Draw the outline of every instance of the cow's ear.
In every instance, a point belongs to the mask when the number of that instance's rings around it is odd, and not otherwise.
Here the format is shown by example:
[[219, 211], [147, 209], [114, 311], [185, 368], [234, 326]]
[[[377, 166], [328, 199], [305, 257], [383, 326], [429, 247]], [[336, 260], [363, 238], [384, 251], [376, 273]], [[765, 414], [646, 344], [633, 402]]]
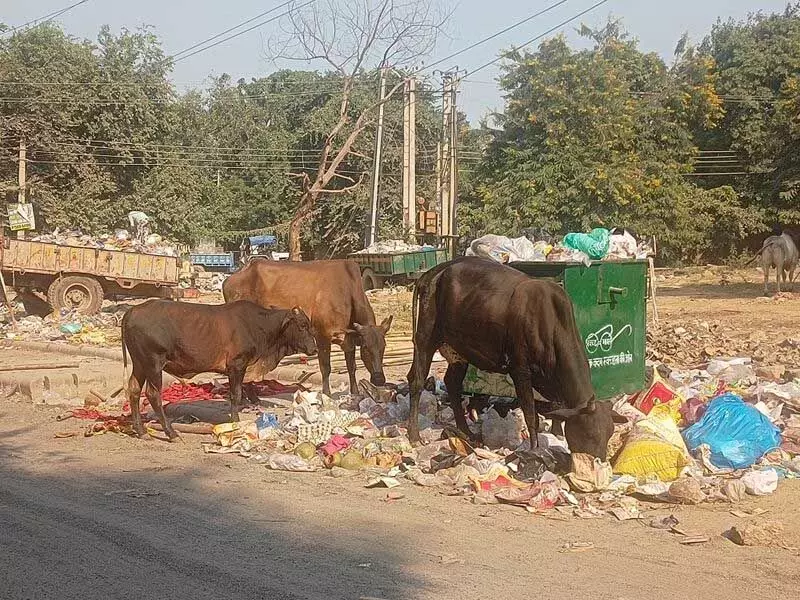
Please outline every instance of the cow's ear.
[[302, 309], [298, 306], [294, 306], [291, 310], [291, 313], [296, 316], [298, 316], [302, 313]]
[[391, 327], [393, 319], [393, 318], [392, 314], [390, 316], [383, 320], [379, 326], [385, 336], [387, 334]]

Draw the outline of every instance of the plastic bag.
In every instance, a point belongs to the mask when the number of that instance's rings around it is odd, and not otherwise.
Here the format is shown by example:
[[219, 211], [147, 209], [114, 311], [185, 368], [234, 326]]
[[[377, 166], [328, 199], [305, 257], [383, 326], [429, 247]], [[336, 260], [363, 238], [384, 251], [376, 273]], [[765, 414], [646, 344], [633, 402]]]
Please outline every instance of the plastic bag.
[[301, 457], [294, 454], [271, 454], [267, 461], [267, 467], [274, 470], [278, 470], [300, 472], [311, 472], [317, 470]]
[[766, 469], [764, 470], [747, 472], [741, 479], [747, 493], [752, 495], [759, 496], [768, 495], [772, 493], [777, 489], [778, 481], [778, 473], [773, 469]]
[[597, 228], [592, 230], [589, 234], [579, 233], [569, 233], [564, 236], [563, 243], [566, 247], [584, 252], [592, 259], [599, 260], [605, 257], [608, 253], [610, 242], [610, 235], [608, 230], [603, 228]]
[[768, 452], [779, 447], [781, 443], [781, 437], [778, 428], [753, 406], [745, 403], [735, 394], [727, 393], [712, 400], [702, 418], [682, 433], [689, 449], [693, 450], [703, 444], [707, 444], [711, 450], [711, 462], [718, 467], [737, 469], [747, 468]]
[[579, 492], [588, 493], [602, 491], [608, 488], [611, 482], [612, 473], [612, 469], [610, 464], [590, 455], [581, 453], [576, 453], [572, 455], [572, 471], [566, 477], [569, 482], [574, 489]]
[[531, 450], [517, 450], [515, 453], [519, 460], [518, 470], [516, 474], [517, 479], [527, 482], [538, 481], [546, 471], [563, 474], [569, 472], [571, 458], [569, 453], [562, 449], [557, 447], [549, 448], [543, 448], [539, 447]]
[[635, 424], [629, 437], [616, 459], [613, 469], [614, 473], [631, 475], [640, 478], [655, 476], [661, 481], [671, 481], [678, 478], [683, 468], [690, 463], [690, 458], [675, 422], [668, 413], [658, 411]]
[[523, 433], [526, 429], [524, 418], [521, 410], [517, 409], [510, 411], [504, 419], [494, 408], [490, 408], [483, 414], [481, 422], [483, 440], [485, 445], [490, 449], [503, 448], [515, 449], [523, 442]]

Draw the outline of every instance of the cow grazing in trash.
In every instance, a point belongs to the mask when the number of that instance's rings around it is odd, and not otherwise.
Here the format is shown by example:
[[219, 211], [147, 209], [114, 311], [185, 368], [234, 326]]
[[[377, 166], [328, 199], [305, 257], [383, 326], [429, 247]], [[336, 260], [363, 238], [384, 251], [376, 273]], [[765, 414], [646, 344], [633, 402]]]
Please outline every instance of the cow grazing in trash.
[[512, 377], [532, 442], [537, 441], [538, 419], [534, 397], [534, 388], [545, 398], [559, 408], [547, 415], [564, 421], [567, 440], [572, 451], [586, 453], [606, 459], [608, 441], [614, 429], [610, 402], [596, 402], [587, 358], [579, 335], [570, 300], [562, 288], [555, 283], [533, 279], [514, 269], [483, 258], [463, 257], [438, 266], [427, 272], [418, 280], [413, 300], [415, 326], [413, 363], [408, 376], [411, 395], [408, 435], [412, 442], [419, 442], [418, 413], [421, 389], [430, 367], [434, 352], [438, 349], [449, 363], [444, 380], [459, 429], [468, 434], [467, 426], [461, 402], [464, 378], [469, 363], [486, 372], [508, 373]]
[[382, 367], [386, 344], [385, 337], [391, 326], [392, 316], [377, 325], [373, 310], [362, 287], [360, 269], [354, 261], [332, 260], [307, 262], [280, 262], [254, 261], [227, 279], [223, 285], [223, 293], [226, 301], [247, 300], [266, 306], [289, 307], [298, 305], [309, 315], [317, 342], [318, 356], [323, 383], [323, 393], [330, 394], [330, 355], [332, 342], [342, 347], [347, 367], [351, 393], [357, 394], [355, 350], [359, 345], [361, 357], [374, 385], [383, 386], [387, 382]]
[[242, 301], [224, 305], [205, 305], [181, 303], [168, 300], [152, 300], [129, 309], [122, 321], [123, 366], [127, 373], [127, 351], [132, 360], [132, 374], [127, 383], [134, 428], [137, 434], [144, 435], [139, 405], [140, 392], [144, 387], [151, 406], [170, 441], [178, 436], [166, 419], [161, 401], [162, 371], [181, 378], [190, 377], [205, 372], [223, 373], [229, 376], [231, 419], [238, 422], [238, 406], [241, 400], [242, 384], [247, 368], [259, 362], [268, 371], [274, 369], [285, 355], [297, 353], [316, 354], [316, 346], [308, 316], [298, 306], [289, 310], [267, 309], [250, 302]]

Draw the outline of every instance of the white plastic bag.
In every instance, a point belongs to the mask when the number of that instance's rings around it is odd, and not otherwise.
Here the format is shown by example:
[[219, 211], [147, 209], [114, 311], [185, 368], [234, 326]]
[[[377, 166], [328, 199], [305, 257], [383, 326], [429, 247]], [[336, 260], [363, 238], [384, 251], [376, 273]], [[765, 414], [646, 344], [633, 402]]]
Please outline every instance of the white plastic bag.
[[741, 479], [745, 486], [746, 492], [751, 495], [760, 496], [772, 494], [777, 488], [778, 482], [778, 473], [773, 469], [764, 469], [766, 470], [751, 471], [747, 472]]
[[514, 449], [520, 446], [523, 440], [523, 433], [527, 430], [521, 409], [510, 410], [504, 419], [493, 407], [483, 414], [481, 421], [482, 433], [484, 443], [489, 449], [504, 448]]

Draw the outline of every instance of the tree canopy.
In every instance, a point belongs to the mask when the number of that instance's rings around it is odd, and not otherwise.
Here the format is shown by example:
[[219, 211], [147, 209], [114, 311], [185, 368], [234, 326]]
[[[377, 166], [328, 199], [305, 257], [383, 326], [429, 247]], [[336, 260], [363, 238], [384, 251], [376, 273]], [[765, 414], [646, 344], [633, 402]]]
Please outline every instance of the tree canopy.
[[[523, 227], [540, 226], [559, 233], [620, 225], [658, 238], [663, 260], [691, 262], [724, 258], [741, 249], [747, 237], [768, 230], [773, 223], [800, 225], [800, 2], [777, 14], [755, 14], [742, 21], [719, 21], [697, 45], [682, 37], [671, 60], [644, 51], [616, 20], [597, 30], [580, 28], [590, 47], [572, 48], [562, 36], [546, 40], [537, 48], [506, 53], [499, 82], [505, 98], [504, 109], [476, 128], [460, 117], [460, 143], [464, 159], [459, 185], [458, 223], [465, 239], [489, 232], [517, 235]], [[123, 226], [128, 210], [142, 209], [155, 218], [159, 231], [189, 245], [207, 237], [233, 244], [250, 231], [286, 233], [300, 205], [309, 209], [302, 226], [303, 244], [318, 258], [339, 256], [363, 246], [367, 223], [375, 133], [373, 110], [378, 99], [379, 70], [375, 65], [346, 70], [280, 70], [262, 78], [233, 81], [227, 74], [213, 78], [201, 89], [178, 90], [170, 81], [172, 66], [153, 30], [100, 31], [95, 42], [72, 37], [48, 23], [0, 36], [0, 190], [9, 202], [16, 198], [17, 154], [21, 139], [27, 146], [29, 199], [35, 204], [42, 228], [79, 228], [95, 234]], [[380, 237], [401, 237], [402, 97], [398, 93], [386, 101], [380, 200]], [[434, 208], [436, 147], [441, 134], [440, 92], [422, 83], [417, 104], [417, 190]], [[360, 130], [313, 201], [307, 196], [354, 130]], [[399, 84], [412, 67], [398, 63], [389, 73], [389, 89]]]

